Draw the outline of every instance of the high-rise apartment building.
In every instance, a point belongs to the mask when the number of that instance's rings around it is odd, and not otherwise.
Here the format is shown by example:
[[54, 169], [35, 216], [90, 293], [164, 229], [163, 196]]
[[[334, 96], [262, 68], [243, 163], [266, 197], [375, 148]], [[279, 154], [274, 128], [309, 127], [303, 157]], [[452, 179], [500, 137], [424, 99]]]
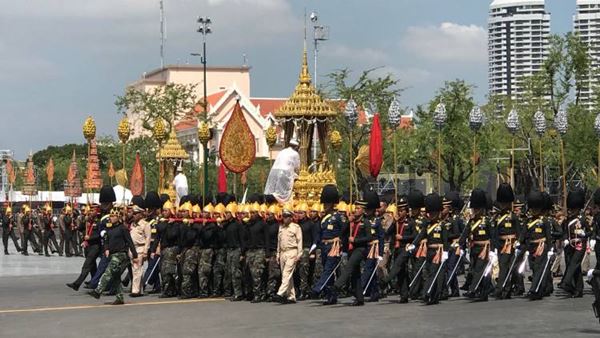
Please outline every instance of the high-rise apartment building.
[[591, 110], [594, 108], [594, 101], [595, 99], [594, 90], [598, 85], [598, 68], [600, 65], [600, 0], [576, 0], [577, 10], [574, 16], [574, 32], [578, 34], [583, 42], [588, 45], [590, 60], [590, 73], [588, 77], [582, 85], [582, 90], [580, 94], [580, 104]]
[[490, 6], [488, 22], [488, 82], [490, 95], [505, 95], [516, 99], [523, 90], [523, 80], [539, 71], [548, 55], [548, 49], [550, 30], [550, 13], [546, 12], [544, 0], [494, 0]]

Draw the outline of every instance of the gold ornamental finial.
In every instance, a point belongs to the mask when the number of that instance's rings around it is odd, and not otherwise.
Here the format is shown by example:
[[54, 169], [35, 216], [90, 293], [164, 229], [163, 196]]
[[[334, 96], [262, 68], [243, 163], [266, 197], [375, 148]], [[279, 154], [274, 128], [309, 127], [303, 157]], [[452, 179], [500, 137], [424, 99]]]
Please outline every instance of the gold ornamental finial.
[[118, 136], [122, 143], [126, 143], [129, 139], [131, 131], [130, 129], [130, 125], [128, 120], [125, 116], [119, 123], [118, 128]]
[[159, 144], [161, 144], [166, 140], [167, 136], [166, 129], [163, 120], [160, 118], [158, 118], [155, 123], [153, 129], [153, 135], [156, 140]]
[[96, 127], [94, 119], [90, 116], [88, 116], [83, 125], [83, 133], [84, 137], [88, 142], [94, 138], [95, 138], [96, 134]]
[[339, 132], [340, 131], [334, 130], [329, 134], [330, 144], [332, 145], [333, 149], [337, 150], [341, 147], [342, 143], [342, 138]]
[[275, 126], [270, 125], [266, 131], [266, 141], [269, 148], [272, 148], [275, 144], [277, 140], [277, 134]]
[[199, 140], [202, 144], [206, 144], [210, 141], [211, 137], [210, 133], [210, 129], [207, 122], [205, 121], [201, 121], [198, 126], [198, 136]]
[[305, 43], [303, 54], [303, 58], [300, 76], [299, 80], [301, 84], [310, 85], [311, 83], [311, 76], [308, 67], [307, 54], [307, 50], [306, 45]]

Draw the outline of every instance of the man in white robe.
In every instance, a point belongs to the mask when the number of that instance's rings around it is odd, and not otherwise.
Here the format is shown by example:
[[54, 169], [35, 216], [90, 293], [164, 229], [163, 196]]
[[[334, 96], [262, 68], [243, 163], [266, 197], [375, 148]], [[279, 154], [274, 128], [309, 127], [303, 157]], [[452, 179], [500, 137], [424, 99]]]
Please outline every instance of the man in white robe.
[[299, 144], [297, 140], [294, 139], [290, 141], [289, 146], [281, 151], [278, 155], [270, 171], [265, 188], [264, 195], [273, 195], [279, 203], [287, 203], [292, 197], [292, 192], [294, 181], [297, 177], [300, 166], [300, 157], [298, 151]]

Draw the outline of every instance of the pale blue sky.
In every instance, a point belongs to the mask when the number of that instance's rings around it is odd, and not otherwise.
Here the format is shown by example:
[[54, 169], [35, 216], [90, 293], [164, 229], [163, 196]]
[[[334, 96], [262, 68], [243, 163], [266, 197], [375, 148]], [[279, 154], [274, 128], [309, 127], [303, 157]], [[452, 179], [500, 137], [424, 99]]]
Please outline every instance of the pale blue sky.
[[[317, 10], [322, 23], [330, 27], [330, 40], [321, 45], [318, 73], [325, 74], [335, 69], [347, 67], [358, 72], [368, 68], [384, 66], [380, 71], [393, 73], [406, 89], [401, 99], [403, 106], [413, 107], [428, 101], [445, 80], [464, 79], [476, 86], [475, 98], [483, 103], [487, 91], [486, 28], [489, 0], [165, 0], [168, 33], [166, 60], [168, 64], [200, 62], [188, 55], [199, 50], [200, 36], [195, 32], [197, 15], [212, 16], [214, 33], [208, 39], [208, 62], [215, 65], [238, 65], [242, 63], [242, 53], [247, 54], [251, 67], [252, 95], [263, 97], [288, 97], [297, 79], [302, 46], [304, 7], [309, 12]], [[125, 86], [140, 77], [143, 72], [159, 67], [159, 47], [158, 0], [114, 0], [92, 1], [70, 0], [39, 0], [17, 1], [0, 0], [0, 124], [0, 149], [12, 149], [21, 160], [31, 150], [36, 151], [49, 145], [83, 141], [81, 125], [88, 114], [96, 118], [99, 134], [114, 134], [119, 117], [113, 104], [116, 95], [121, 94]], [[555, 34], [571, 30], [576, 0], [547, 0], [547, 8], [552, 14], [552, 29]]]

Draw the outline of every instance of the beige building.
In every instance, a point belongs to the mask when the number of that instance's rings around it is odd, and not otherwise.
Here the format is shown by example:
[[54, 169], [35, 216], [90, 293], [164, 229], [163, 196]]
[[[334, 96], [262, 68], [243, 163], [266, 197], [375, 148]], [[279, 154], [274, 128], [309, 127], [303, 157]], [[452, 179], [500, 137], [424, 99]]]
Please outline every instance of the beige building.
[[[144, 73], [141, 79], [129, 85], [139, 90], [150, 91], [158, 87], [170, 84], [196, 85], [196, 96], [201, 99], [204, 95], [203, 76], [203, 67], [196, 65], [169, 65], [161, 69], [157, 69], [147, 73]], [[218, 66], [216, 67], [207, 67], [207, 91], [208, 95], [222, 91], [234, 86], [240, 92], [247, 96], [250, 96], [250, 67], [246, 66]], [[132, 126], [132, 136], [133, 138], [150, 133], [142, 128], [142, 120], [131, 114], [127, 114]]]

